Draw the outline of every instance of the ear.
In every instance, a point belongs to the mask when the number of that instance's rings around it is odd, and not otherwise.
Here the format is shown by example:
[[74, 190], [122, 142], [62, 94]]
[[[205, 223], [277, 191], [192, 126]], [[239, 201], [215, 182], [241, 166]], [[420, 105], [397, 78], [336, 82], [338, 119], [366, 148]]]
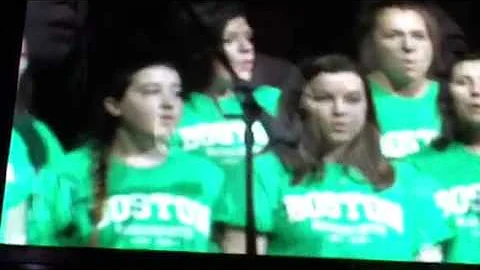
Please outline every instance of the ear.
[[103, 102], [104, 108], [108, 114], [109, 114], [115, 117], [119, 117], [122, 113], [119, 102], [114, 98], [112, 97], [106, 97]]

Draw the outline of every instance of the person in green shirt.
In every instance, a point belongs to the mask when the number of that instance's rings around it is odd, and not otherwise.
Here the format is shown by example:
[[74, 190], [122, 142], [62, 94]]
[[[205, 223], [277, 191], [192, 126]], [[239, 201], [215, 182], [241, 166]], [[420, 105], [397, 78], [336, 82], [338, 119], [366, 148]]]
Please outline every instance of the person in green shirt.
[[63, 157], [64, 153], [64, 149], [57, 136], [46, 123], [36, 117], [29, 112], [29, 107], [32, 88], [31, 70], [29, 69], [28, 48], [25, 38], [22, 43], [22, 48], [19, 65], [18, 87], [15, 108], [13, 126], [26, 144], [28, 149], [28, 153], [31, 161], [38, 172], [42, 167], [55, 162]]
[[448, 124], [440, 138], [429, 147], [407, 159], [420, 170], [433, 176], [439, 180], [443, 187], [436, 195], [436, 202], [443, 209], [445, 216], [453, 219], [456, 225], [456, 236], [449, 245], [448, 252], [446, 258], [448, 262], [457, 263], [480, 264], [480, 214], [479, 209], [480, 181], [477, 177], [480, 173], [480, 149], [478, 137], [480, 124], [480, 85], [480, 53], [463, 56], [453, 67], [449, 87], [449, 91], [452, 103], [450, 109], [446, 111], [445, 119]]
[[439, 39], [437, 22], [428, 10], [424, 4], [410, 1], [378, 1], [368, 8], [362, 18], [361, 27], [360, 57], [365, 67], [369, 73], [368, 78], [370, 93], [373, 103], [378, 124], [381, 134], [380, 141], [382, 153], [389, 158], [400, 158], [416, 152], [428, 145], [440, 135], [442, 120], [438, 105], [440, 86], [432, 75], [438, 62]]
[[[264, 149], [272, 139], [272, 135], [283, 135], [272, 126], [279, 127], [278, 114], [279, 99], [282, 93], [280, 89], [265, 84], [251, 85], [256, 59], [255, 45], [253, 39], [253, 30], [248, 22], [243, 3], [239, 1], [203, 1], [191, 5], [197, 19], [192, 26], [182, 21], [182, 25], [193, 28], [188, 31], [182, 31], [189, 34], [189, 39], [194, 40], [191, 50], [198, 53], [191, 56], [191, 69], [195, 69], [206, 80], [191, 95], [189, 100], [185, 102], [182, 118], [171, 142], [185, 151], [211, 159], [224, 171], [226, 181], [233, 179], [246, 177], [246, 154], [245, 135], [246, 129], [244, 107], [242, 101], [249, 93], [235, 89], [233, 77], [236, 77], [253, 88], [252, 93], [256, 109], [260, 112], [252, 125], [253, 141], [252, 151], [257, 154]], [[211, 48], [206, 50], [198, 50], [199, 44], [206, 37], [211, 37], [203, 48]], [[212, 251], [221, 252], [216, 242], [212, 243]], [[224, 55], [224, 61], [221, 61], [219, 53]], [[200, 25], [204, 25], [202, 29], [195, 29]], [[218, 51], [215, 55], [212, 51]]]
[[[210, 55], [205, 57], [204, 63], [212, 66], [212, 80], [203, 89], [193, 92], [190, 99], [185, 104], [182, 118], [173, 141], [184, 150], [211, 158], [225, 170], [226, 179], [233, 175], [245, 175], [245, 136], [244, 109], [239, 98], [243, 93], [236, 95], [232, 80], [232, 75], [216, 55]], [[200, 18], [212, 35], [216, 46], [220, 48], [236, 76], [240, 79], [247, 82], [251, 80], [255, 59], [255, 50], [253, 40], [253, 31], [247, 20], [242, 4], [237, 1], [222, 3], [215, 1], [206, 1], [195, 6], [195, 10]], [[253, 96], [258, 106], [264, 113], [253, 125], [254, 143], [253, 150], [256, 154], [263, 149], [269, 142], [268, 128], [265, 124], [272, 121], [278, 110], [278, 103], [281, 93], [279, 89], [265, 85], [260, 85], [253, 90]]]
[[[233, 179], [246, 177], [246, 158], [244, 108], [241, 101], [248, 93], [235, 91], [231, 74], [228, 69], [218, 56], [208, 51], [191, 57], [193, 62], [191, 66], [197, 69], [196, 73], [211, 74], [203, 76], [208, 79], [200, 90], [194, 91], [185, 105], [182, 117], [177, 130], [171, 141], [185, 151], [209, 158], [223, 169], [226, 181]], [[196, 27], [200, 22], [206, 27], [201, 31], [188, 30], [188, 34], [198, 32], [203, 36], [197, 39], [202, 41], [209, 32], [212, 38], [211, 43], [206, 45], [214, 50], [218, 49], [225, 55], [225, 60], [231, 67], [231, 72], [244, 82], [251, 83], [256, 58], [252, 27], [248, 23], [243, 4], [238, 1], [204, 1], [192, 6], [200, 21], [194, 23]], [[254, 88], [252, 93], [255, 105], [260, 112], [259, 116], [253, 124], [252, 129], [254, 140], [252, 149], [253, 153], [258, 153], [264, 149], [272, 139], [272, 135], [283, 135], [274, 127], [280, 127], [277, 115], [281, 90], [272, 86], [259, 84]], [[212, 250], [219, 251], [216, 243], [212, 243]], [[195, 39], [195, 47], [200, 46]]]
[[[25, 244], [27, 231], [26, 226], [27, 219], [34, 181], [36, 181], [36, 169], [43, 165], [43, 164], [33, 162], [31, 152], [36, 153], [38, 149], [32, 149], [32, 145], [23, 137], [25, 130], [18, 125], [18, 120], [24, 116], [20, 93], [16, 101], [8, 158], [2, 209], [2, 218], [0, 226], [0, 242], [8, 244]], [[60, 144], [54, 135], [45, 124], [33, 118], [35, 122], [35, 129], [42, 133], [44, 138], [50, 142], [45, 145], [49, 148], [51, 154], [50, 158], [60, 157], [63, 153]], [[23, 78], [28, 67], [27, 47], [24, 39], [22, 43], [21, 53], [19, 61], [18, 77], [17, 84], [20, 90]], [[36, 130], [30, 130], [31, 133]]]
[[[380, 154], [377, 131], [369, 104], [365, 81], [355, 64], [343, 55], [327, 55], [304, 62], [302, 70], [307, 83], [303, 91], [289, 97], [294, 100], [285, 101], [293, 122], [298, 124], [291, 128], [298, 130], [298, 142], [294, 144], [273, 144], [271, 150], [257, 156], [254, 163], [254, 203], [259, 253], [268, 255], [403, 261], [442, 261], [441, 244], [452, 236], [452, 231], [435, 202], [433, 196], [439, 185], [434, 180], [416, 171], [412, 165], [398, 161], [389, 162]], [[216, 212], [216, 219], [224, 229], [222, 245], [226, 253], [245, 253], [245, 189], [226, 188]], [[242, 179], [227, 181], [226, 185], [237, 185]]]
[[175, 128], [180, 117], [184, 99], [188, 97], [188, 92], [184, 91], [178, 69], [173, 65], [149, 56], [143, 58], [134, 54], [133, 63], [122, 57], [124, 62], [111, 71], [113, 76], [106, 76], [104, 90], [98, 104], [101, 111], [98, 129], [92, 133], [92, 139], [83, 146], [67, 154], [65, 158], [43, 170], [37, 183], [28, 230], [28, 242], [33, 245], [62, 246], [87, 246], [108, 248], [197, 252], [208, 252], [211, 239], [212, 211], [223, 185], [223, 172], [212, 162], [169, 145], [168, 140]]
[[26, 244], [26, 223], [28, 212], [28, 205], [29, 199], [32, 193], [32, 187], [36, 177], [35, 171], [29, 158], [26, 145], [16, 130], [12, 128], [7, 164], [2, 209], [2, 217], [0, 227], [0, 243], [21, 245]]

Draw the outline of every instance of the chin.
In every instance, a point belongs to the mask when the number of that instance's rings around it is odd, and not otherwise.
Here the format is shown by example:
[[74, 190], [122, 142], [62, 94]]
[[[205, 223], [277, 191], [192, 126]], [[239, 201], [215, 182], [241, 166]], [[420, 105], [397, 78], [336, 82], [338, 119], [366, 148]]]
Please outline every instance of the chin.
[[151, 133], [155, 139], [161, 140], [166, 139], [167, 139], [172, 135], [173, 131], [169, 129], [157, 129]]
[[353, 140], [353, 137], [348, 134], [336, 134], [330, 138], [330, 141], [334, 144], [332, 145], [340, 146], [345, 144], [348, 143]]
[[477, 128], [477, 129], [480, 128], [480, 115], [471, 115], [473, 116], [469, 116], [467, 121], [468, 121], [470, 126]]
[[246, 81], [250, 81], [252, 77], [252, 73], [250, 72], [238, 72], [237, 75], [240, 79]]

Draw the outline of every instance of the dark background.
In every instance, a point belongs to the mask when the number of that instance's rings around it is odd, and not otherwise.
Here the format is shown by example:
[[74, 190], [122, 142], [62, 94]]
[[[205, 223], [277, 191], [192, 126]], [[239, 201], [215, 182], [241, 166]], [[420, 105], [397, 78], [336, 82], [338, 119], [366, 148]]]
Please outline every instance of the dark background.
[[[255, 32], [255, 43], [258, 50], [264, 53], [284, 58], [294, 62], [306, 56], [330, 52], [342, 52], [354, 55], [355, 49], [354, 29], [359, 11], [369, 1], [349, 0], [325, 1], [245, 1], [249, 20]], [[133, 29], [138, 28], [148, 29], [159, 38], [170, 31], [168, 23], [168, 2], [147, 2], [140, 5], [135, 5], [130, 1], [110, 3], [90, 2], [90, 21], [95, 27], [96, 39], [104, 38], [106, 40], [113, 35], [120, 36], [124, 35], [127, 28]], [[479, 6], [475, 1], [438, 1], [437, 3], [462, 27], [471, 46], [476, 48], [480, 43], [480, 37], [477, 33], [477, 27], [479, 20], [479, 16], [475, 16]]]

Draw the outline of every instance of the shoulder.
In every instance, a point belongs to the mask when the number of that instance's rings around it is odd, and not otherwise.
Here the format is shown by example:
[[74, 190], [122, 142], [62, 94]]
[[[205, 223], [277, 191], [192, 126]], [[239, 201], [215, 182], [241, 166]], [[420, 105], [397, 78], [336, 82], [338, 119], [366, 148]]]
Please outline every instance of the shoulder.
[[263, 85], [258, 87], [257, 87], [254, 92], [254, 96], [259, 105], [265, 109], [269, 114], [274, 115], [277, 113], [278, 107], [278, 103], [282, 93], [280, 89], [272, 86], [267, 85]]
[[34, 192], [50, 196], [54, 196], [54, 194], [69, 194], [70, 190], [79, 188], [83, 188], [88, 185], [91, 178], [91, 169], [93, 157], [93, 152], [92, 148], [88, 146], [85, 146], [66, 153], [62, 158], [54, 161], [44, 167], [39, 171], [38, 178], [39, 178], [34, 185]]
[[12, 128], [11, 132], [10, 141], [9, 152], [12, 153], [12, 152], [26, 154], [24, 155], [28, 155], [27, 152], [28, 151], [27, 146], [25, 142], [19, 133], [15, 128]]
[[32, 121], [34, 127], [37, 131], [42, 132], [49, 133], [53, 133], [51, 129], [49, 128], [47, 124], [42, 121], [39, 120], [35, 118], [33, 118]]
[[281, 90], [278, 88], [273, 86], [267, 85], [262, 85], [257, 87], [254, 91], [254, 95], [258, 102], [266, 101], [271, 100], [275, 100], [279, 98], [281, 94]]
[[85, 177], [90, 173], [90, 169], [93, 163], [94, 158], [94, 154], [93, 147], [89, 145], [86, 145], [79, 148], [73, 150], [65, 154], [62, 158], [55, 161], [51, 163], [44, 167], [41, 171], [41, 178], [56, 176], [62, 178], [68, 177], [77, 179]]
[[254, 157], [254, 163], [257, 167], [260, 170], [265, 171], [265, 167], [271, 170], [285, 170], [285, 169], [279, 157], [272, 151], [268, 151], [263, 153], [259, 154]]
[[413, 165], [407, 162], [398, 160], [392, 162], [392, 165], [395, 171], [395, 181], [398, 181], [402, 185], [413, 191], [417, 194], [423, 194], [427, 193], [430, 194], [437, 191], [441, 188], [441, 182], [432, 175], [420, 170]]
[[440, 150], [433, 146], [429, 146], [424, 148], [420, 151], [404, 158], [400, 161], [403, 163], [408, 163], [414, 166], [418, 169], [422, 170], [431, 167], [439, 166], [445, 162], [445, 158], [451, 155], [452, 151], [456, 146], [453, 142], [444, 149]]
[[267, 190], [274, 191], [270, 189], [273, 189], [288, 186], [293, 176], [290, 170], [286, 168], [278, 156], [272, 151], [270, 151], [257, 155], [254, 159], [254, 169], [256, 181], [260, 182]]
[[438, 95], [441, 89], [442, 84], [437, 80], [429, 80], [428, 85], [428, 91], [435, 95]]

